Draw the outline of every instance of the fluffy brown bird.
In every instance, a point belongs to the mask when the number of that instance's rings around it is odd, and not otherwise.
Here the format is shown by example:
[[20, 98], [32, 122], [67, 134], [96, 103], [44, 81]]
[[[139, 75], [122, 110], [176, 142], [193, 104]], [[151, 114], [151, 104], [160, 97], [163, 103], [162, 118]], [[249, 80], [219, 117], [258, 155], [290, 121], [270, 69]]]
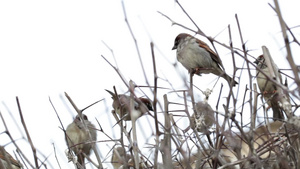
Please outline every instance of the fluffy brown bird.
[[190, 119], [191, 121], [191, 128], [203, 133], [206, 134], [215, 122], [215, 119], [214, 112], [210, 105], [206, 102], [202, 101], [196, 103], [195, 107], [197, 114], [193, 114]]
[[180, 33], [176, 38], [172, 50], [177, 49], [176, 56], [177, 54], [177, 59], [190, 73], [194, 73], [198, 75], [201, 75], [201, 73], [208, 74], [208, 73], [212, 73], [225, 79], [230, 85], [233, 80], [233, 87], [237, 84], [239, 84], [230, 77], [230, 76], [225, 73], [224, 68], [220, 59], [218, 55], [211, 49], [210, 49], [208, 45], [202, 41], [190, 35], [185, 33]]
[[130, 158], [130, 155], [126, 153], [125, 149], [122, 147], [117, 147], [113, 149], [112, 158], [111, 157], [111, 162], [114, 168], [114, 169], [118, 169], [122, 166], [123, 166], [125, 161], [127, 164]]
[[[257, 77], [257, 83], [261, 93], [262, 93], [263, 96], [269, 107], [270, 108], [271, 107], [273, 111], [273, 120], [277, 120], [284, 119], [283, 111], [282, 110], [278, 102], [280, 98], [279, 94], [277, 92], [277, 86], [273, 82], [269, 81], [267, 77], [261, 73], [260, 72], [257, 68], [258, 68], [263, 72], [269, 77], [271, 76], [271, 75], [268, 68], [266, 62], [265, 64], [265, 59], [263, 55], [258, 56], [258, 57], [254, 63], [258, 64], [257, 65], [256, 69]], [[282, 78], [280, 73], [278, 72], [273, 72], [280, 78], [280, 82], [282, 85]], [[277, 65], [275, 65], [277, 69], [278, 71]]]
[[[113, 149], [113, 151], [111, 161], [112, 164], [114, 169], [128, 169], [135, 168], [134, 165], [134, 160], [132, 160], [130, 153], [126, 153], [125, 149], [122, 147], [117, 147]], [[142, 157], [140, 157], [139, 166], [140, 169], [144, 169], [149, 168], [151, 167], [147, 165], [147, 164]], [[125, 167], [125, 162], [127, 163], [127, 167]]]
[[[105, 90], [112, 95], [113, 102], [112, 106], [114, 110], [119, 116], [122, 119], [126, 121], [130, 121], [131, 119], [131, 117], [129, 113], [130, 107], [130, 96], [123, 94], [118, 95], [118, 97], [112, 92], [108, 90]], [[140, 117], [146, 113], [150, 111], [153, 111], [152, 105], [152, 101], [149, 99], [140, 97], [138, 98], [135, 97], [134, 100], [134, 109], [137, 110], [138, 110], [138, 117]]]
[[[68, 147], [77, 155], [78, 161], [81, 166], [85, 168], [85, 159], [84, 154], [89, 155], [91, 150], [94, 145], [94, 143], [86, 143], [92, 141], [92, 142], [96, 141], [97, 135], [95, 128], [95, 127], [88, 119], [86, 115], [82, 114], [82, 118], [80, 118], [78, 114], [73, 122], [69, 124], [66, 130], [66, 142]], [[87, 132], [85, 129], [84, 124], [87, 126], [88, 130]]]
[[7, 152], [6, 151], [3, 146], [0, 146], [0, 162], [1, 160], [0, 168], [4, 167], [4, 169], [19, 169], [23, 168], [21, 163], [20, 163], [17, 161]]

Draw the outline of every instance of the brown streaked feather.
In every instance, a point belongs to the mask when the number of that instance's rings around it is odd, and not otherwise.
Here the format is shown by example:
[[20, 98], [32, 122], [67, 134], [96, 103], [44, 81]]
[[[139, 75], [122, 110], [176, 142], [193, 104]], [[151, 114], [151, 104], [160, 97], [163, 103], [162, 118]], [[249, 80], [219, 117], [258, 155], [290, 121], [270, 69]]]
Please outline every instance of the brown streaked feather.
[[219, 66], [223, 69], [224, 69], [222, 62], [217, 54], [204, 42], [196, 38], [195, 38], [200, 47], [205, 49], [209, 52], [211, 57], [217, 64]]
[[152, 101], [146, 98], [140, 97], [139, 96], [139, 100], [144, 104], [145, 104], [146, 108], [147, 106], [148, 111], [153, 111], [152, 102]]
[[[106, 91], [112, 95], [112, 97], [113, 101], [112, 106], [115, 111], [119, 116], [120, 118], [126, 120], [124, 121], [129, 121], [131, 120], [130, 109], [130, 102], [131, 98], [129, 95], [121, 94], [117, 95], [114, 93], [110, 91], [105, 89]], [[150, 111], [153, 111], [152, 102], [150, 99], [139, 97], [141, 98], [137, 98], [136, 96], [133, 97], [134, 103], [134, 107], [136, 111], [137, 109], [140, 113], [139, 117]]]
[[184, 33], [182, 33], [177, 36], [175, 41], [178, 41], [180, 39], [185, 39], [186, 37], [190, 37], [196, 39], [196, 41], [199, 45], [199, 47], [206, 49], [210, 54], [211, 58], [216, 62], [218, 66], [222, 68], [224, 71], [224, 67], [221, 60], [217, 54], [204, 42], [198, 39], [191, 35]]
[[[5, 147], [0, 146], [0, 159], [4, 160], [5, 162], [7, 157], [7, 159], [11, 164], [17, 166], [15, 167], [20, 167], [21, 169], [21, 166], [19, 162], [17, 161], [7, 152], [6, 151], [4, 148]], [[7, 154], [2, 154], [5, 153]]]

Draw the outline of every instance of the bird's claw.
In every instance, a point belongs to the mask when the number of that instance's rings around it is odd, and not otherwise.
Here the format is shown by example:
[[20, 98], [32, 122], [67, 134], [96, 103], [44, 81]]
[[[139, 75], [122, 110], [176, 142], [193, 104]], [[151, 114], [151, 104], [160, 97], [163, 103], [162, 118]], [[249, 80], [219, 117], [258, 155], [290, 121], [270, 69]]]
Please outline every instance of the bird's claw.
[[201, 68], [197, 67], [198, 68], [192, 68], [187, 71], [191, 74], [195, 74], [200, 75]]
[[195, 74], [196, 70], [193, 68], [189, 69], [188, 68], [188, 73], [193, 74]]
[[273, 94], [277, 92], [277, 90], [272, 90], [274, 91], [265, 91], [264, 90], [263, 95], [269, 94]]

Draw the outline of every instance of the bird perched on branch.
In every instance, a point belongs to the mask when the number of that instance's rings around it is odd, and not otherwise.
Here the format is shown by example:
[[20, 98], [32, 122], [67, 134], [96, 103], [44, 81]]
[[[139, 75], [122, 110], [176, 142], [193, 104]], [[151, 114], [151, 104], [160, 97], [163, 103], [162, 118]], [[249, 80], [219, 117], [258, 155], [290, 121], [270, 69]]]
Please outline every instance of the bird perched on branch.
[[201, 132], [205, 134], [208, 133], [209, 130], [215, 122], [215, 118], [213, 109], [211, 107], [208, 103], [204, 101], [200, 101], [195, 104], [196, 114], [193, 114], [190, 119], [191, 123], [191, 127], [192, 129], [196, 129], [199, 132]]
[[129, 159], [130, 159], [130, 155], [126, 153], [126, 150], [122, 147], [117, 147], [113, 149], [112, 158], [111, 157], [111, 162], [114, 168], [114, 169], [118, 169], [123, 165], [125, 164], [123, 163], [128, 163]]
[[[269, 107], [270, 108], [271, 107], [273, 111], [273, 119], [276, 120], [284, 119], [284, 115], [282, 109], [279, 104], [280, 97], [283, 95], [279, 95], [277, 91], [278, 86], [268, 79], [272, 79], [271, 74], [266, 63], [265, 59], [263, 55], [261, 55], [253, 62], [257, 64], [256, 70], [257, 78], [257, 83], [260, 90], [263, 96]], [[275, 76], [279, 77], [280, 81], [280, 84], [282, 84], [282, 79], [281, 75], [278, 71], [277, 65], [274, 64], [275, 68], [274, 72]], [[268, 77], [264, 76], [265, 73]]]
[[77, 155], [77, 159], [80, 165], [84, 168], [85, 168], [85, 158], [84, 154], [89, 155], [91, 150], [95, 143], [97, 137], [97, 133], [96, 132], [95, 127], [88, 119], [86, 115], [82, 114], [82, 119], [78, 114], [72, 123], [68, 125], [67, 129], [66, 130], [66, 141], [68, 148], [69, 148]]
[[[112, 106], [115, 112], [119, 115], [120, 119], [122, 119], [126, 121], [130, 121], [131, 120], [130, 109], [130, 96], [123, 94], [119, 94], [117, 98], [116, 94], [108, 90], [105, 90], [112, 95], [113, 102]], [[137, 118], [141, 117], [141, 116], [150, 111], [153, 111], [152, 105], [152, 101], [149, 99], [141, 97], [138, 98], [134, 97], [134, 109], [137, 110], [138, 114], [138, 116]]]
[[[111, 161], [112, 164], [114, 169], [124, 169], [135, 168], [134, 163], [134, 161], [131, 156], [129, 152], [128, 154], [125, 149], [122, 147], [117, 147], [113, 149]], [[142, 157], [140, 157], [139, 166], [140, 169], [143, 169], [150, 168]]]
[[0, 146], [0, 168], [4, 167], [4, 169], [19, 169], [23, 168], [21, 163], [20, 163], [17, 161], [7, 152], [6, 151], [3, 146]]
[[233, 80], [233, 87], [237, 84], [239, 84], [230, 77], [230, 76], [225, 73], [224, 68], [222, 64], [222, 62], [217, 54], [211, 49], [209, 47], [206, 43], [190, 35], [185, 33], [180, 33], [176, 38], [172, 50], [177, 49], [176, 56], [177, 54], [177, 60], [191, 73], [195, 74], [200, 75], [203, 73], [205, 74], [212, 73], [225, 79], [230, 85]]

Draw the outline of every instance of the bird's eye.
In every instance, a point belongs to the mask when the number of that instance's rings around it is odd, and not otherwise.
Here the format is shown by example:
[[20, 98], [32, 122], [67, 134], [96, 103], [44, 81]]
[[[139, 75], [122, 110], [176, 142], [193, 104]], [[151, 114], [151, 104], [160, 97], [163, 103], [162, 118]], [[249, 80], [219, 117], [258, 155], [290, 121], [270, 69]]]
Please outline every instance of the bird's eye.
[[[84, 120], [88, 120], [87, 116], [83, 114], [82, 115], [82, 119]], [[81, 119], [78, 114], [76, 117], [76, 120], [81, 121]]]

